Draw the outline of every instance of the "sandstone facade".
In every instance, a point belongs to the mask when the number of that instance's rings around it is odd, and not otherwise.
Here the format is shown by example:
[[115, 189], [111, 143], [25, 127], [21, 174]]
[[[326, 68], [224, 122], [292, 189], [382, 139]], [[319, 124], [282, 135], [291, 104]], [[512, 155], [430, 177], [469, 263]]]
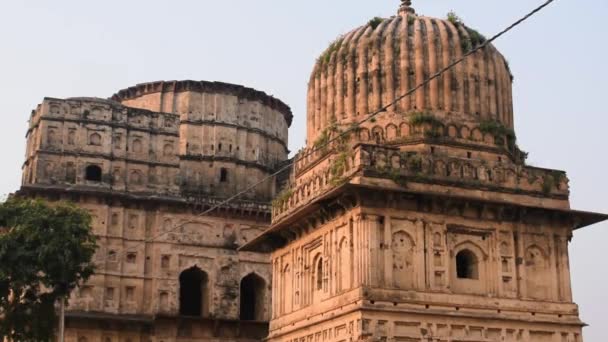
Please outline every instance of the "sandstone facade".
[[95, 257], [97, 272], [87, 283], [72, 294], [67, 311], [67, 341], [126, 341], [259, 340], [266, 336], [270, 309], [271, 274], [268, 254], [236, 251], [239, 246], [251, 240], [268, 225], [270, 218], [270, 200], [276, 192], [276, 179], [267, 181], [241, 197], [204, 216], [200, 213], [267, 177], [287, 158], [287, 130], [292, 118], [289, 107], [263, 93], [245, 87], [220, 83], [184, 81], [144, 84], [118, 92], [111, 100], [91, 98], [45, 99], [32, 113], [27, 138], [27, 153], [20, 194], [73, 201], [92, 212], [94, 233], [99, 237], [99, 249]]
[[568, 181], [565, 172], [526, 166], [524, 153], [517, 147], [513, 124], [511, 77], [505, 60], [493, 46], [488, 46], [457, 67], [356, 128], [351, 125], [383, 107], [483, 41], [483, 36], [456, 20], [442, 20], [418, 16], [405, 0], [396, 17], [374, 20], [338, 39], [318, 60], [308, 86], [308, 146], [297, 155], [288, 187], [279, 194], [273, 209], [272, 226], [242, 249], [247, 250], [272, 251], [272, 316], [268, 341], [294, 342], [313, 341], [582, 341], [582, 323], [571, 295], [568, 244], [574, 230], [606, 219], [605, 215], [570, 210]]
[[[98, 273], [70, 297], [67, 326], [67, 341], [283, 341], [287, 342], [398, 341], [501, 341], [582, 342], [582, 322], [570, 288], [568, 244], [575, 230], [606, 219], [605, 215], [571, 210], [566, 172], [527, 166], [513, 129], [512, 76], [505, 58], [491, 44], [437, 79], [387, 108], [394, 100], [484, 41], [484, 37], [455, 18], [444, 20], [419, 16], [405, 0], [397, 15], [387, 19], [376, 18], [336, 40], [317, 61], [308, 84], [307, 145], [295, 156], [291, 170], [262, 181], [288, 164], [287, 131], [293, 117], [287, 105], [257, 90], [223, 83], [184, 81], [146, 83], [119, 91], [108, 100], [92, 98], [44, 99], [30, 118], [21, 195], [72, 200], [91, 211], [100, 245], [96, 258]], [[243, 190], [249, 190], [238, 199], [224, 204], [225, 199]], [[378, 115], [357, 127], [353, 125], [377, 111]], [[199, 214], [219, 203], [219, 208], [205, 215]]]

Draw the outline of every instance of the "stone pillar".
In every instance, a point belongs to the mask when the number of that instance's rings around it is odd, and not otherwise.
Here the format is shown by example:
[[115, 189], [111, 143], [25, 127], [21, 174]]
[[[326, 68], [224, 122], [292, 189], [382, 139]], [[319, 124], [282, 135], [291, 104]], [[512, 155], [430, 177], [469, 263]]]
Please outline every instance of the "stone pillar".
[[558, 271], [559, 277], [558, 281], [560, 285], [560, 293], [559, 300], [565, 302], [573, 302], [572, 294], [570, 272], [569, 262], [568, 239], [566, 236], [556, 235], [555, 237], [557, 249], [556, 251], [558, 258]]
[[384, 223], [383, 249], [384, 253], [383, 264], [384, 262], [384, 284], [388, 287], [392, 287], [394, 283], [393, 276], [393, 256], [391, 252], [392, 234], [392, 225], [390, 216], [386, 216]]
[[525, 298], [527, 294], [525, 277], [524, 252], [523, 239], [521, 226], [517, 225], [514, 229], [515, 245], [515, 273], [516, 281], [518, 292], [518, 298]]
[[559, 300], [559, 292], [561, 285], [558, 269], [559, 256], [557, 247], [555, 239], [548, 228], [545, 233], [549, 242], [549, 260], [551, 279], [555, 280], [550, 282], [552, 285], [550, 291], [550, 300]]

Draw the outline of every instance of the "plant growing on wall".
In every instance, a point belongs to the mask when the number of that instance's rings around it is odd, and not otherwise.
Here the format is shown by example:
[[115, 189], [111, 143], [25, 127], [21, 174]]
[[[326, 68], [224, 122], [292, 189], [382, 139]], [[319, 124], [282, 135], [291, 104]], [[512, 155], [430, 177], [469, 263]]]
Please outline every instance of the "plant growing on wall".
[[368, 24], [374, 31], [384, 20], [384, 19], [379, 17], [375, 17], [371, 19], [370, 19], [368, 23]]
[[425, 112], [416, 112], [410, 117], [409, 121], [412, 126], [429, 126], [429, 129], [424, 132], [426, 138], [437, 138], [441, 136], [440, 128], [444, 124], [433, 115]]
[[487, 120], [482, 122], [481, 121], [479, 128], [482, 133], [487, 134], [491, 134], [495, 139], [497, 145], [503, 145], [505, 141], [505, 137], [509, 141], [515, 141], [515, 132], [511, 129], [506, 127], [501, 123], [497, 121], [491, 120]]
[[0, 335], [15, 341], [52, 341], [57, 322], [55, 303], [65, 299], [74, 288], [85, 281], [93, 274], [94, 268], [92, 261], [96, 248], [96, 239], [91, 230], [91, 217], [87, 211], [67, 203], [50, 204], [41, 200], [12, 198], [0, 205], [0, 227], [4, 227], [0, 233], [0, 317]]

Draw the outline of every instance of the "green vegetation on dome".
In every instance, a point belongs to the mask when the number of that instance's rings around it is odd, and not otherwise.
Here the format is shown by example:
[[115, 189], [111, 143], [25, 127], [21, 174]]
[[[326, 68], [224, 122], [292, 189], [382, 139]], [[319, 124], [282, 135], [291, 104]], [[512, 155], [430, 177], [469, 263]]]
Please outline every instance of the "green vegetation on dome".
[[451, 22], [453, 24], [457, 26], [463, 24], [462, 20], [461, 19], [454, 11], [450, 11], [447, 15], [447, 20]]
[[510, 77], [511, 82], [513, 83], [514, 79], [514, 75], [512, 73], [509, 62], [505, 57], [504, 61], [505, 67], [506, 67]]
[[374, 30], [386, 19], [379, 17], [375, 17], [371, 19], [370, 19], [368, 23], [369, 26]]
[[468, 33], [472, 44], [474, 47], [484, 44], [487, 40], [487, 38], [474, 29], [471, 28], [465, 25], [466, 26], [464, 26]]
[[450, 11], [447, 15], [447, 20], [458, 28], [464, 28], [468, 34], [464, 36], [463, 32], [460, 32], [461, 40], [461, 46], [464, 54], [479, 46], [483, 44], [487, 41], [487, 38], [476, 30], [471, 28], [464, 24], [463, 20], [453, 11]]
[[329, 46], [317, 60], [317, 63], [322, 63], [326, 65], [331, 61], [331, 57], [333, 53], [339, 51], [340, 47], [341, 47], [344, 40], [344, 36], [341, 35], [332, 42], [331, 42]]

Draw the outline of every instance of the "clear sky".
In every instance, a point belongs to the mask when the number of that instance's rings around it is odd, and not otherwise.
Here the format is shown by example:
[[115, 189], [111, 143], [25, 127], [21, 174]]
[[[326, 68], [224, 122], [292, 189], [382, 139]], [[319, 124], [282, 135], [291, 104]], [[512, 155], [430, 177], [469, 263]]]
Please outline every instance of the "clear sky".
[[[56, 97], [93, 96], [108, 97], [118, 90], [142, 82], [179, 79], [212, 80], [242, 84], [262, 90], [283, 100], [292, 107], [295, 117], [290, 133], [290, 147], [294, 152], [304, 144], [307, 82], [315, 59], [335, 37], [365, 23], [373, 16], [390, 16], [396, 14], [399, 0], [318, 0], [194, 1], [122, 0], [86, 1], [0, 0], [0, 111], [3, 121], [0, 127], [3, 166], [0, 170], [0, 194], [6, 194], [19, 188], [28, 114], [45, 96]], [[530, 164], [566, 170], [571, 180], [572, 204], [574, 208], [608, 213], [608, 204], [605, 199], [608, 189], [606, 141], [606, 114], [608, 48], [605, 25], [608, 0], [557, 0], [553, 5], [497, 42], [497, 46], [509, 60], [515, 77], [514, 90], [516, 129], [521, 147], [530, 153]], [[608, 239], [608, 224], [601, 224], [576, 232], [571, 247], [571, 262], [575, 300], [580, 304], [583, 320], [592, 325], [584, 331], [587, 342], [607, 342], [608, 268], [605, 264]], [[443, 18], [452, 9], [470, 26], [490, 37], [544, 0], [481, 1], [477, 0], [413, 0], [417, 13]]]

